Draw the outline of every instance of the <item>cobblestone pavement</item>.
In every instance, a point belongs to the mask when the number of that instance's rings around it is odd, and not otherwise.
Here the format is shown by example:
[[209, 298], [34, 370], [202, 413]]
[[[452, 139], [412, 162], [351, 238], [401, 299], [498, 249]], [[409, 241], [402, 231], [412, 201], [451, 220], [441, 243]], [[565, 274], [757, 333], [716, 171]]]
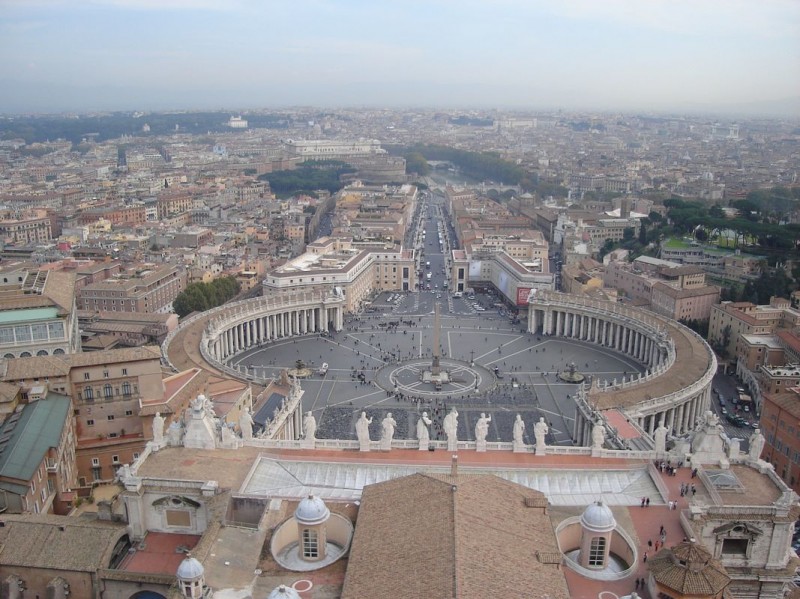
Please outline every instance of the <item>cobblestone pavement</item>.
[[[531, 438], [534, 421], [543, 416], [551, 425], [551, 444], [570, 444], [575, 408], [570, 396], [576, 392], [576, 385], [561, 382], [556, 375], [572, 362], [585, 375], [610, 381], [643, 371], [643, 367], [624, 355], [581, 342], [531, 335], [495, 311], [471, 314], [455, 314], [442, 305], [441, 355], [444, 360], [455, 360], [467, 368], [473, 361], [491, 380], [483, 381], [478, 392], [456, 384], [445, 385], [437, 392], [433, 385], [418, 383], [413, 393], [395, 394], [388, 377], [380, 374], [402, 366], [409, 361], [426, 362], [432, 358], [434, 293], [406, 293], [392, 309], [348, 319], [344, 330], [329, 337], [312, 336], [300, 337], [257, 348], [239, 356], [232, 363], [254, 369], [257, 374], [277, 377], [283, 368], [293, 368], [298, 359], [312, 367], [313, 375], [302, 381], [304, 410], [313, 410], [318, 422], [317, 438], [355, 438], [354, 424], [363, 409], [372, 418], [371, 439], [380, 438], [380, 420], [390, 411], [397, 422], [396, 439], [413, 438], [418, 414], [426, 410], [434, 421], [430, 438], [441, 438], [440, 423], [446, 411], [455, 406], [459, 412], [459, 439], [474, 440], [474, 425], [481, 412], [493, 415], [488, 441], [509, 441], [516, 412], [522, 414]], [[329, 365], [325, 376], [317, 375], [317, 369], [323, 362]], [[416, 305], [421, 309], [416, 313], [398, 313]], [[389, 295], [385, 294], [372, 305], [386, 304]]]

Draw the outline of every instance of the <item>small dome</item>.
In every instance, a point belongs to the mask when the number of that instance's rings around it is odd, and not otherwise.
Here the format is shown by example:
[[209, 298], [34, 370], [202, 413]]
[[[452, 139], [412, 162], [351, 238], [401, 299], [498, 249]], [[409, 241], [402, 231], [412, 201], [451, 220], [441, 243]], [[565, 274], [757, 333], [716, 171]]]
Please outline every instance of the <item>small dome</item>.
[[177, 577], [183, 580], [193, 580], [202, 577], [204, 573], [204, 569], [201, 563], [196, 559], [188, 555], [180, 564], [177, 570]]
[[330, 515], [330, 511], [321, 498], [311, 495], [301, 500], [294, 514], [296, 520], [301, 524], [312, 525], [320, 524], [328, 519]]
[[290, 587], [284, 585], [280, 585], [280, 586], [274, 589], [269, 595], [267, 599], [300, 599], [300, 596], [297, 591]]
[[616, 521], [610, 508], [601, 501], [599, 501], [588, 506], [584, 511], [581, 517], [581, 525], [585, 528], [593, 532], [608, 532], [612, 530], [616, 527]]

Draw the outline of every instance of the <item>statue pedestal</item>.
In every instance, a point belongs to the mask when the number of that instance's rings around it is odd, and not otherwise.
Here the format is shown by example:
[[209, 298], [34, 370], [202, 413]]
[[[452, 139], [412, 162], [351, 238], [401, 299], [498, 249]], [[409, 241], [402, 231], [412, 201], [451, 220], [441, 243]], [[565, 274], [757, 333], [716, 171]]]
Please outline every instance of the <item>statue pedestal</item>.
[[310, 439], [305, 439], [302, 444], [304, 448], [309, 449], [315, 449], [316, 441], [315, 437]]
[[370, 450], [370, 442], [368, 441], [360, 441], [359, 444], [359, 451], [362, 452], [369, 452]]
[[526, 448], [524, 444], [524, 443], [513, 442], [513, 446], [512, 449], [513, 453], [524, 453], [526, 452]]
[[541, 446], [537, 444], [535, 448], [535, 455], [546, 455], [546, 445], [542, 444]]
[[458, 442], [456, 438], [448, 438], [447, 445], [448, 452], [449, 451], [457, 451], [458, 447]]
[[428, 451], [429, 449], [429, 440], [419, 440], [419, 451]]
[[391, 449], [391, 439], [385, 439], [387, 440], [382, 439], [380, 442], [380, 450], [383, 451], [390, 451]]
[[486, 452], [486, 440], [477, 440], [476, 445], [476, 451], [479, 452]]
[[594, 445], [591, 449], [591, 456], [594, 457], [600, 457], [604, 454], [602, 454], [602, 448], [594, 447]]

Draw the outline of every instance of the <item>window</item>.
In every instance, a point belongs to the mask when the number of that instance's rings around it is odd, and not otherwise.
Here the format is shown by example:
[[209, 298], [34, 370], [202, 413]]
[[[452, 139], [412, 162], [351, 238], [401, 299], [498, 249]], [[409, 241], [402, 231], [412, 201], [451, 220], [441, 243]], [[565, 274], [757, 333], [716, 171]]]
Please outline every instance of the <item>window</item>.
[[588, 563], [590, 567], [603, 567], [605, 554], [606, 541], [605, 537], [596, 537], [591, 540]]
[[126, 397], [131, 395], [131, 387], [130, 383], [126, 382], [125, 381], [122, 385], [122, 392], [123, 396], [127, 396]]
[[87, 425], [88, 426], [94, 426], [95, 422], [94, 419], [89, 419], [86, 421]]
[[118, 455], [112, 455], [112, 463], [117, 464], [118, 464], [120, 460]]
[[317, 531], [309, 529], [304, 529], [302, 534], [303, 540], [303, 557], [308, 558], [318, 558], [318, 535]]
[[90, 378], [90, 374], [89, 372], [85, 372], [84, 375], [84, 380], [89, 380]]
[[723, 540], [722, 549], [722, 555], [733, 555], [746, 556], [749, 542], [749, 540], [745, 538], [728, 538]]
[[93, 401], [93, 390], [91, 387], [87, 386], [84, 389], [84, 398], [88, 401]]
[[139, 452], [133, 452], [132, 457], [133, 461], [138, 460], [140, 455]]
[[113, 415], [108, 415], [107, 418], [108, 421], [113, 421], [115, 418], [115, 416]]
[[124, 376], [128, 374], [127, 368], [122, 368], [122, 375]]
[[107, 399], [113, 397], [113, 392], [112, 387], [110, 384], [106, 384], [103, 389], [104, 397]]
[[132, 410], [126, 410], [125, 412], [125, 416], [132, 416], [133, 414]]
[[92, 460], [92, 465], [93, 467], [97, 467], [100, 466], [100, 462], [99, 458], [93, 457]]

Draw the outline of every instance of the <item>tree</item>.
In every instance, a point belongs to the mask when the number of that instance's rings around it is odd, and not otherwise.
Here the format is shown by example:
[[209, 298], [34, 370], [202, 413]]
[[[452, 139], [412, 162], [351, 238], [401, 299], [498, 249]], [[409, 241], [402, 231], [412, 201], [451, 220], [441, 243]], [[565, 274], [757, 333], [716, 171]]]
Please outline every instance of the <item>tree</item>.
[[626, 227], [623, 231], [623, 242], [628, 242], [633, 240], [635, 236], [635, 229], [632, 227]]
[[173, 302], [173, 308], [175, 312], [181, 318], [193, 312], [200, 312], [221, 305], [239, 294], [240, 286], [234, 277], [226, 276], [217, 279], [209, 283], [191, 283], [179, 294]]

